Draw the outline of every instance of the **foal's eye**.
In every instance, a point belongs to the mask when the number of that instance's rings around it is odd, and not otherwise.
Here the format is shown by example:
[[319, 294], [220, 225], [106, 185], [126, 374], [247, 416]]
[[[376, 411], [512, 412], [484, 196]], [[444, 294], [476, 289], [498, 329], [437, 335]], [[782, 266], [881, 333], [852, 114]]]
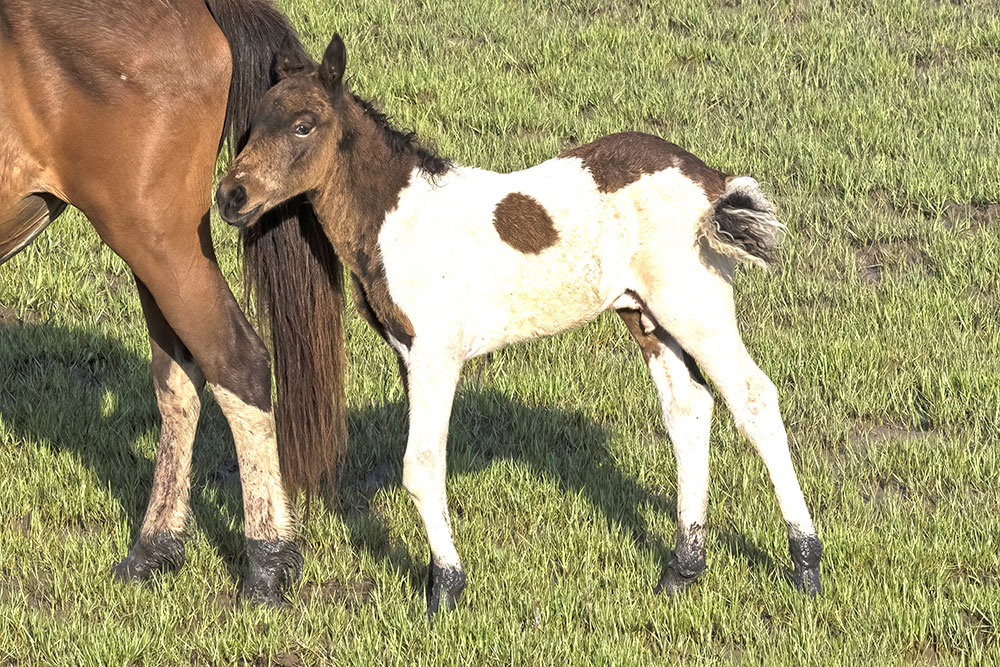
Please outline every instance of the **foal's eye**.
[[296, 135], [300, 137], [304, 137], [311, 133], [313, 126], [307, 123], [300, 123], [295, 126], [294, 131]]

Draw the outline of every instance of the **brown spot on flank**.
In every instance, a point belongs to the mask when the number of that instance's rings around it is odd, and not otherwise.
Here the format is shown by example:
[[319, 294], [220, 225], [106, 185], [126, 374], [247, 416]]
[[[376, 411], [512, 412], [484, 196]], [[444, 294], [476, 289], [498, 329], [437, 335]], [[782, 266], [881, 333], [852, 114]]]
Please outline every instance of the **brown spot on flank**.
[[501, 239], [510, 246], [521, 252], [529, 254], [537, 254], [549, 247], [553, 246], [558, 240], [558, 233], [554, 227], [553, 220], [543, 206], [530, 196], [515, 192], [507, 195], [494, 208], [494, 225]]
[[558, 157], [565, 158], [580, 158], [585, 166], [591, 173], [600, 191], [607, 193], [614, 192], [638, 180], [641, 176], [674, 167], [703, 189], [709, 201], [714, 201], [723, 193], [729, 176], [725, 173], [708, 166], [696, 156], [676, 145], [656, 136], [637, 132], [626, 132], [606, 136], [563, 153]]

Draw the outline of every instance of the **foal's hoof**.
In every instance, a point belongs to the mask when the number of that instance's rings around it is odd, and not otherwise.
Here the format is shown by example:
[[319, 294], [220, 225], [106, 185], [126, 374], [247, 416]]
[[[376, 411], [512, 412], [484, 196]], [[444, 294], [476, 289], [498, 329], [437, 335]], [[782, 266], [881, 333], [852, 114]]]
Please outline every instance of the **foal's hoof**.
[[664, 594], [672, 598], [678, 596], [683, 593], [696, 582], [704, 568], [691, 572], [683, 573], [678, 570], [675, 561], [671, 561], [668, 565], [661, 579], [654, 590], [658, 594]]
[[818, 566], [809, 568], [800, 567], [797, 563], [791, 573], [791, 580], [794, 587], [798, 590], [812, 597], [819, 595], [822, 591]]
[[248, 571], [240, 596], [242, 600], [255, 604], [263, 604], [274, 607], [280, 607], [286, 604], [284, 592], [301, 577], [302, 557], [296, 544], [289, 540], [276, 540], [272, 541], [247, 539]]
[[430, 564], [427, 585], [427, 596], [428, 606], [427, 611], [428, 619], [432, 620], [436, 613], [443, 608], [449, 611], [453, 610], [456, 606], [457, 601], [466, 585], [467, 579], [466, 575], [460, 567], [449, 566], [439, 567], [432, 560]]
[[183, 565], [185, 559], [183, 542], [176, 534], [161, 531], [150, 536], [140, 536], [125, 558], [114, 567], [112, 576], [121, 581], [144, 581], [161, 571], [178, 572]]
[[819, 568], [822, 550], [822, 546], [816, 535], [797, 535], [789, 537], [789, 544], [793, 565], [791, 580], [794, 587], [814, 598], [821, 593], [821, 588]]

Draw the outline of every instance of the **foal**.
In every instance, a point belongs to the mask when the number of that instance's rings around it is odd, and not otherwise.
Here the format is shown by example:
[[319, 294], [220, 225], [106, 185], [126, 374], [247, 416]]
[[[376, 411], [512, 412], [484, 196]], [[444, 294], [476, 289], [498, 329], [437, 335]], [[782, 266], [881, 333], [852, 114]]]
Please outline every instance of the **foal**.
[[343, 83], [346, 55], [343, 41], [335, 34], [319, 66], [299, 58], [295, 49], [279, 53], [275, 67], [278, 83], [264, 98], [253, 122], [249, 142], [218, 187], [217, 200], [222, 217], [233, 225], [248, 226], [263, 212], [295, 195], [307, 192], [329, 242], [354, 275], [357, 307], [397, 353], [408, 389], [410, 420], [403, 481], [425, 525], [431, 552], [428, 612], [453, 605], [467, 582], [452, 537], [445, 490], [447, 432], [453, 398], [463, 362], [509, 344], [553, 334], [591, 321], [608, 308], [617, 309], [640, 346], [659, 395], [678, 465], [678, 520], [676, 558], [668, 565], [658, 588], [672, 594], [688, 586], [704, 569], [710, 418], [714, 399], [697, 367], [704, 369], [767, 465], [787, 527], [796, 585], [811, 594], [819, 593], [820, 545], [793, 469], [774, 386], [748, 355], [737, 330], [732, 291], [733, 270], [740, 260], [764, 266], [772, 259], [782, 227], [752, 177], [728, 177], [677, 146], [650, 135], [630, 133], [607, 136], [524, 171], [506, 174], [455, 166], [412, 144], [412, 137], [390, 129], [384, 116], [348, 91]]

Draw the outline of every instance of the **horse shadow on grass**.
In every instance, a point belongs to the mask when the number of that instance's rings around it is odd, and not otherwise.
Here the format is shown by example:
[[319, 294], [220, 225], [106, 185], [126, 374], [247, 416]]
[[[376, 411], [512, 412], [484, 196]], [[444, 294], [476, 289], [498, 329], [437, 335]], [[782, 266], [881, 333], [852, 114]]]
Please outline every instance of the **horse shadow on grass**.
[[[140, 356], [117, 340], [94, 332], [45, 324], [1, 323], [0, 328], [0, 419], [16, 439], [32, 441], [56, 454], [69, 453], [96, 476], [100, 487], [108, 489], [120, 507], [129, 528], [129, 546], [135, 541], [144, 516], [153, 477], [153, 458], [159, 431], [159, 414], [152, 385], [148, 356]], [[215, 403], [204, 395], [193, 455], [191, 513], [217, 550], [234, 580], [243, 568], [242, 501], [235, 469], [230, 477], [219, 471], [219, 461], [233, 454], [234, 446], [225, 418]], [[73, 516], [59, 517], [63, 525], [47, 526], [48, 530], [92, 536], [102, 533], [111, 538], [106, 511], [82, 508]], [[26, 506], [14, 520], [27, 527], [38, 507]], [[125, 556], [127, 545], [114, 554], [115, 560]], [[105, 564], [109, 575], [116, 561]], [[102, 519], [87, 515], [95, 511]]]
[[[110, 490], [128, 522], [131, 543], [137, 537], [148, 500], [159, 421], [147, 358], [127, 348], [119, 341], [97, 333], [48, 325], [0, 323], [0, 418], [16, 438], [44, 443], [56, 452], [69, 452], [96, 476], [102, 487]], [[449, 435], [449, 477], [481, 473], [496, 461], [510, 460], [529, 467], [536, 475], [554, 480], [562, 491], [585, 495], [614, 530], [620, 530], [665, 565], [673, 553], [661, 536], [652, 536], [640, 509], [646, 507], [666, 516], [671, 526], [676, 516], [676, 498], [651, 493], [619, 469], [609, 450], [609, 432], [581, 412], [522, 405], [510, 394], [464, 385], [456, 397]], [[386, 528], [367, 506], [379, 488], [400, 484], [407, 425], [404, 401], [376, 403], [373, 407], [353, 410], [349, 416], [351, 445], [334, 508], [348, 527], [352, 548], [387, 564], [420, 591], [427, 569], [427, 550], [417, 554], [391, 540]], [[193, 456], [191, 514], [226, 566], [232, 579], [238, 583], [245, 568], [241, 497], [231, 434], [219, 407], [204, 394]], [[766, 569], [780, 572], [779, 565], [739, 533], [716, 533], [709, 550], [721, 548]], [[109, 529], [83, 516], [66, 518], [66, 529], [95, 534]], [[452, 498], [449, 506], [454, 517], [478, 509], [461, 507]], [[658, 446], [670, 447], [665, 436]], [[662, 474], [676, 474], [671, 465]], [[29, 520], [32, 507], [23, 508]], [[115, 558], [126, 555], [123, 547]]]

